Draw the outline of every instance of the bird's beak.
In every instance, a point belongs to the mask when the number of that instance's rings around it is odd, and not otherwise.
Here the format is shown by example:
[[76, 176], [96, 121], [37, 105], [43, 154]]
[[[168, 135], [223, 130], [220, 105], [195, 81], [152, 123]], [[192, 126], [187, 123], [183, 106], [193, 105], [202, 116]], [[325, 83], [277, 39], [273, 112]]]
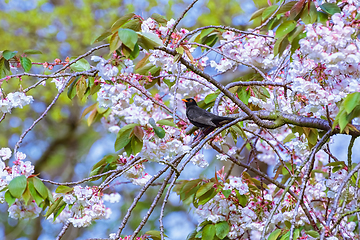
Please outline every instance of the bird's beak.
[[185, 99], [182, 99], [182, 101], [187, 102], [189, 102]]

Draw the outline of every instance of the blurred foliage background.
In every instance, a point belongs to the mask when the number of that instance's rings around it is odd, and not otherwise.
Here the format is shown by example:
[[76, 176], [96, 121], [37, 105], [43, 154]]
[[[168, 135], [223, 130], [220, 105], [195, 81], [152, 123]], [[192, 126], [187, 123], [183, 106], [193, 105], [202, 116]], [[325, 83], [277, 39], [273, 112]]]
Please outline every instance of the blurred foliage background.
[[[111, 26], [118, 18], [127, 13], [133, 12], [146, 19], [156, 12], [167, 17], [177, 19], [192, 1], [170, 0], [120, 0], [50, 0], [0, 0], [0, 50], [8, 50], [22, 52], [27, 49], [38, 49], [44, 54], [28, 56], [34, 62], [52, 62], [57, 58], [64, 60], [69, 57], [81, 55], [91, 48], [102, 43], [92, 44], [93, 40]], [[88, 175], [92, 166], [106, 154], [115, 152], [113, 147], [115, 136], [107, 133], [99, 123], [88, 127], [85, 120], [80, 117], [85, 106], [92, 104], [91, 100], [83, 103], [76, 98], [72, 101], [63, 93], [57, 103], [43, 120], [27, 135], [19, 150], [27, 154], [27, 159], [35, 164], [35, 172], [40, 173], [40, 177], [57, 181], [72, 181], [82, 179]], [[251, 0], [227, 0], [217, 1], [199, 0], [178, 25], [190, 30], [204, 25], [224, 25], [244, 29], [251, 27], [249, 21], [251, 15], [258, 7], [267, 6], [267, 0], [255, 1], [256, 5]], [[21, 109], [15, 109], [0, 123], [0, 146], [13, 148], [20, 136], [45, 109], [57, 93], [55, 85], [48, 80], [45, 86], [40, 86], [27, 92], [35, 98], [34, 104]], [[0, 239], [52, 239], [60, 232], [61, 224], [52, 225], [49, 221], [41, 218], [27, 221], [19, 221], [8, 218], [6, 204], [0, 204]], [[90, 228], [80, 229], [71, 227], [63, 239], [83, 239], [93, 237], [107, 237], [110, 232], [115, 232], [120, 221], [140, 187], [131, 187], [119, 183], [114, 190], [119, 191], [123, 198], [114, 209], [111, 220], [94, 223]], [[165, 220], [165, 227], [168, 227], [170, 239], [185, 239], [186, 235], [198, 222], [187, 216], [188, 208], [183, 206], [176, 198], [167, 205], [168, 216]], [[129, 235], [138, 224], [149, 206], [153, 196], [150, 191], [135, 210], [138, 214], [134, 214], [127, 231]], [[0, 86], [6, 93], [30, 86], [39, 79], [25, 77], [21, 79], [12, 79]], [[143, 230], [158, 229], [158, 216], [156, 209], [152, 217], [153, 221]], [[33, 73], [51, 73], [39, 65], [31, 67]], [[108, 50], [93, 53], [107, 57]], [[196, 176], [199, 170], [190, 170]], [[157, 169], [146, 169], [153, 172]]]

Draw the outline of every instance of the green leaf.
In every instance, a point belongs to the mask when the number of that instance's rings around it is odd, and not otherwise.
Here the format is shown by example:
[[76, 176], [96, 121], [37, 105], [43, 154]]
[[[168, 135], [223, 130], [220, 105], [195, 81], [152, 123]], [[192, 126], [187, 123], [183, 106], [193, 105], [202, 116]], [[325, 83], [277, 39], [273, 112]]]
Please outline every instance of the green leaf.
[[268, 240], [276, 240], [281, 233], [281, 229], [277, 229], [271, 233], [268, 238]]
[[302, 11], [305, 5], [305, 0], [299, 0], [299, 2], [298, 0], [291, 9], [290, 14], [290, 19], [293, 19], [298, 20], [298, 16]]
[[155, 127], [154, 130], [155, 134], [160, 138], [164, 138], [166, 133], [165, 130], [161, 127]]
[[200, 39], [201, 41], [200, 36], [201, 32], [198, 32], [193, 35], [192, 36], [189, 40], [189, 42], [195, 42], [200, 43]]
[[149, 124], [153, 127], [155, 134], [160, 138], [164, 138], [166, 133], [164, 129], [160, 127], [157, 126], [154, 119], [152, 118], [149, 119]]
[[205, 226], [202, 231], [202, 240], [211, 240], [215, 237], [216, 231], [215, 226], [213, 224], [209, 224]]
[[64, 202], [60, 202], [60, 204], [59, 204], [57, 209], [55, 210], [57, 210], [54, 215], [54, 222], [58, 216], [59, 216], [66, 206], [67, 204], [63, 201]]
[[344, 161], [338, 161], [334, 162], [331, 162], [325, 165], [326, 166], [332, 166], [333, 167], [338, 166], [345, 167], [346, 165]]
[[44, 199], [46, 199], [48, 195], [47, 188], [42, 181], [38, 178], [37, 177], [33, 177], [32, 180], [34, 184], [34, 186], [37, 191], [41, 196]]
[[291, 133], [287, 135], [283, 141], [283, 143], [285, 143], [289, 142], [296, 137], [294, 133]]
[[297, 22], [293, 20], [288, 20], [290, 21], [286, 21], [281, 24], [276, 31], [276, 38], [281, 38], [289, 33], [294, 30], [297, 24]]
[[63, 203], [61, 204], [66, 203], [63, 200], [63, 196], [59, 197], [61, 198], [56, 199], [56, 201], [52, 204], [50, 206], [47, 211], [45, 215], [45, 218], [48, 218], [53, 212], [54, 214], [55, 209], [56, 211], [57, 209], [58, 208], [60, 203]]
[[116, 31], [124, 24], [136, 14], [133, 13], [129, 13], [121, 17], [113, 24], [111, 28], [111, 32], [115, 32]]
[[312, 24], [316, 22], [318, 14], [317, 13], [316, 7], [314, 3], [313, 2], [307, 3], [311, 5], [310, 6], [309, 8], [308, 6], [304, 8], [301, 14], [301, 18], [303, 22], [307, 25], [308, 24]]
[[187, 238], [185, 239], [188, 240], [195, 240], [195, 237], [197, 233], [196, 229], [194, 230], [188, 234]]
[[152, 33], [146, 33], [138, 32], [139, 39], [138, 40], [138, 44], [146, 50], [154, 49], [154, 47], [163, 46], [163, 42], [161, 40], [156, 34]]
[[140, 152], [141, 152], [143, 146], [143, 142], [139, 140], [136, 136], [133, 136], [131, 142], [131, 146], [133, 154], [134, 155], [135, 155]]
[[134, 49], [131, 53], [130, 51], [130, 55], [127, 57], [131, 60], [134, 60], [135, 59], [139, 56], [140, 52], [140, 49], [138, 44], [136, 43], [134, 47]]
[[249, 22], [250, 21], [259, 17], [262, 16], [263, 13], [266, 8], [262, 8], [257, 10], [251, 15]]
[[132, 19], [124, 24], [124, 25], [121, 26], [121, 28], [134, 30], [135, 31], [140, 31], [141, 29], [141, 25], [142, 23], [139, 18], [134, 18], [136, 19]]
[[25, 175], [21, 175], [21, 176], [16, 177], [10, 181], [10, 182], [8, 186], [10, 192], [12, 196], [16, 197], [17, 198], [21, 198], [22, 195], [26, 188], [27, 184], [27, 180]]
[[110, 52], [110, 53], [114, 52], [116, 50], [121, 46], [121, 42], [117, 33], [114, 33], [111, 37], [109, 42], [110, 44], [110, 48], [109, 46]]
[[[215, 191], [215, 188], [212, 188], [200, 197], [198, 199], [198, 205], [203, 205], [205, 204], [212, 199], [213, 199], [213, 198], [217, 193], [217, 191]], [[198, 198], [194, 198], [195, 202], [197, 199]]]
[[31, 194], [31, 195], [35, 201], [38, 206], [42, 203], [44, 199], [41, 196], [37, 191], [34, 186], [33, 181], [29, 181], [28, 183], [28, 187]]
[[167, 85], [170, 90], [171, 88], [176, 82], [177, 81], [171, 81], [168, 79], [163, 79], [163, 82]]
[[120, 129], [120, 130], [117, 135], [117, 137], [115, 143], [115, 151], [118, 151], [126, 146], [130, 141], [131, 140], [130, 135], [133, 130], [133, 129], [135, 126], [139, 126], [139, 124], [129, 124]]
[[308, 136], [307, 137], [308, 140], [310, 144], [315, 145], [317, 142], [318, 137], [318, 133], [316, 129], [311, 129]]
[[[86, 71], [90, 69], [91, 67], [87, 60], [83, 58], [81, 59], [80, 59], [76, 62], [71, 65], [70, 66], [71, 69], [76, 72]], [[72, 57], [71, 59], [70, 57], [70, 61], [74, 60], [75, 58], [76, 60], [76, 57]]]
[[55, 191], [55, 193], [61, 193], [65, 194], [70, 192], [73, 191], [73, 188], [68, 186], [62, 185], [61, 185], [57, 187]]
[[199, 179], [193, 179], [195, 180], [188, 181], [184, 181], [182, 188], [181, 188], [179, 193], [177, 194], [187, 193], [197, 186], [198, 186], [198, 184], [203, 180]]
[[31, 60], [29, 58], [25, 57], [20, 57], [20, 61], [21, 65], [23, 68], [25, 72], [27, 72], [31, 69], [32, 65]]
[[9, 63], [5, 58], [1, 57], [0, 60], [0, 78], [4, 78], [5, 77], [9, 74], [10, 74], [10, 68]]
[[304, 25], [299, 25], [301, 26], [297, 26], [296, 28], [297, 29], [291, 32], [293, 33], [289, 34], [289, 35], [288, 39], [291, 44], [299, 34], [302, 33], [305, 27]]
[[276, 40], [273, 51], [275, 56], [279, 54], [279, 56], [281, 56], [289, 44], [289, 42], [287, 38], [285, 37], [287, 36], [283, 36], [283, 37]]
[[312, 236], [310, 237], [316, 238], [316, 239], [320, 237], [320, 235], [317, 231], [311, 230], [307, 231], [305, 231], [306, 234]]
[[27, 55], [32, 55], [41, 54], [43, 53], [39, 50], [31, 49], [27, 49], [26, 51], [25, 49], [23, 53]]
[[16, 200], [16, 197], [12, 196], [10, 192], [8, 191], [6, 191], [5, 194], [5, 200], [8, 204], [9, 206], [13, 205]]
[[140, 126], [135, 126], [133, 131], [134, 135], [138, 138], [138, 140], [142, 142], [143, 141], [144, 133], [144, 132]]
[[299, 36], [298, 34], [293, 40], [292, 38], [291, 45], [291, 53], [294, 53], [300, 46], [299, 41], [304, 38], [306, 37], [306, 33], [301, 32], [300, 34], [299, 32]]
[[113, 33], [109, 31], [107, 31], [105, 32], [95, 39], [92, 43], [93, 45], [95, 42], [99, 42], [105, 39], [111, 35]]
[[167, 119], [163, 119], [156, 122], [158, 123], [156, 124], [169, 126], [173, 127], [177, 127], [177, 125], [172, 121]]
[[27, 187], [22, 196], [23, 200], [24, 198], [25, 205], [28, 205], [28, 203], [31, 197], [31, 194], [28, 187]]
[[233, 191], [229, 189], [227, 190], [223, 190], [221, 191], [225, 197], [226, 198], [228, 198], [232, 192]]
[[294, 230], [293, 239], [296, 240], [299, 238], [300, 234], [300, 229], [296, 229]]
[[88, 87], [87, 82], [84, 76], [80, 76], [80, 78], [77, 82], [76, 87], [76, 93], [78, 97], [80, 100], [83, 99], [84, 96], [86, 92]]
[[219, 39], [218, 37], [218, 33], [214, 33], [210, 34], [201, 39], [201, 43], [207, 45], [211, 47], [215, 45], [215, 44], [218, 40]]
[[225, 238], [229, 232], [230, 228], [228, 222], [224, 221], [220, 222], [219, 222], [215, 224], [216, 234], [216, 236], [220, 238], [221, 239]]
[[196, 199], [197, 198], [201, 197], [203, 195], [211, 189], [213, 189], [214, 185], [214, 183], [213, 182], [209, 182], [205, 184], [200, 187], [196, 193], [195, 197], [196, 195]]
[[282, 6], [280, 8], [278, 12], [277, 11], [277, 16], [278, 16], [283, 13], [285, 13], [291, 10], [293, 7], [297, 2], [295, 1], [292, 1], [288, 2]]
[[276, 10], [279, 6], [277, 5], [273, 5], [268, 7], [263, 11], [262, 16], [262, 20], [264, 21], [270, 17]]
[[201, 39], [211, 33], [216, 29], [214, 28], [207, 28], [209, 29], [205, 29], [201, 31], [200, 37]]
[[239, 99], [245, 104], [247, 105], [248, 103], [248, 101], [251, 96], [251, 93], [249, 88], [247, 91], [247, 87], [239, 87], [237, 91]]
[[211, 102], [215, 101], [215, 100], [219, 94], [220, 93], [212, 93], [210, 94], [209, 94], [205, 97], [204, 101], [207, 105], [208, 104]]
[[129, 29], [119, 29], [118, 34], [118, 35], [120, 39], [124, 45], [131, 49], [131, 51], [134, 51], [135, 44], [137, 43], [138, 37], [137, 33], [133, 30]]
[[77, 76], [72, 82], [68, 88], [67, 95], [69, 99], [73, 99], [76, 95], [76, 84], [77, 82], [80, 78], [80, 76]]
[[345, 98], [342, 104], [344, 107], [344, 108], [348, 114], [352, 112], [355, 108], [356, 107], [360, 105], [360, 92], [356, 92], [354, 93], [348, 94]]
[[131, 143], [131, 138], [130, 141], [124, 148], [125, 151], [128, 156], [130, 156], [132, 152]]
[[336, 3], [325, 3], [321, 5], [320, 4], [320, 8], [325, 12], [331, 15], [335, 14], [336, 13], [341, 13], [341, 9], [338, 7]]
[[179, 47], [175, 49], [177, 53], [179, 53], [181, 56], [184, 52], [184, 48], [180, 46], [181, 47]]
[[2, 52], [2, 56], [7, 60], [11, 59], [12, 58], [16, 55], [17, 51], [13, 51], [5, 50]]
[[[146, 235], [150, 236], [153, 240], [161, 240], [161, 236], [160, 231], [154, 230], [150, 230], [146, 232], [145, 231], [145, 235]], [[166, 236], [168, 235], [164, 234], [165, 237], [168, 237]]]
[[167, 20], [165, 17], [157, 13], [153, 13], [151, 16], [151, 18], [155, 20], [157, 22], [161, 24], [162, 24], [166, 25], [168, 21]]
[[[289, 231], [281, 237], [280, 240], [288, 240], [290, 236], [290, 231]], [[289, 228], [290, 228], [290, 227], [289, 226]]]
[[238, 191], [239, 190], [235, 190], [237, 194], [237, 199], [238, 197], [239, 202], [242, 207], [246, 207], [248, 199], [247, 199], [246, 195], [240, 195]]

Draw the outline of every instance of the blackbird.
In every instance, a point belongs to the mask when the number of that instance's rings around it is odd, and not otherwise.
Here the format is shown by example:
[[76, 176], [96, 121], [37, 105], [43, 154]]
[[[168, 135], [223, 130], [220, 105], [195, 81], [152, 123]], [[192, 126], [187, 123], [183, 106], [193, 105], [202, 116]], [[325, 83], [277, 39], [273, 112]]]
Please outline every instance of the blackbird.
[[223, 126], [223, 125], [232, 121], [236, 119], [235, 118], [219, 116], [211, 113], [199, 107], [196, 102], [193, 98], [188, 98], [186, 99], [182, 99], [182, 101], [184, 101], [186, 105], [186, 113], [187, 117], [192, 124], [202, 129], [204, 129], [204, 133], [202, 134], [206, 135], [215, 129], [215, 128]]

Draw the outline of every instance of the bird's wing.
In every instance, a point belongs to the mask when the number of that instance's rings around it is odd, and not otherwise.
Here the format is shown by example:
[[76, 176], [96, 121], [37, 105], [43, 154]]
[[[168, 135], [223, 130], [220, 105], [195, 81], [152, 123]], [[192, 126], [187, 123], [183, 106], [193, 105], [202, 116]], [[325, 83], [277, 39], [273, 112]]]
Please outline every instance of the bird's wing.
[[[211, 126], [216, 127], [216, 124], [213, 123], [212, 120], [215, 115], [199, 107], [196, 107], [188, 109], [187, 116], [191, 122], [195, 122], [201, 125]], [[195, 123], [194, 125], [196, 125]]]
[[223, 125], [228, 123], [236, 119], [233, 119], [235, 118], [220, 116], [214, 115], [214, 118], [212, 118], [212, 122], [217, 126], [220, 127], [218, 126], [223, 126]]

